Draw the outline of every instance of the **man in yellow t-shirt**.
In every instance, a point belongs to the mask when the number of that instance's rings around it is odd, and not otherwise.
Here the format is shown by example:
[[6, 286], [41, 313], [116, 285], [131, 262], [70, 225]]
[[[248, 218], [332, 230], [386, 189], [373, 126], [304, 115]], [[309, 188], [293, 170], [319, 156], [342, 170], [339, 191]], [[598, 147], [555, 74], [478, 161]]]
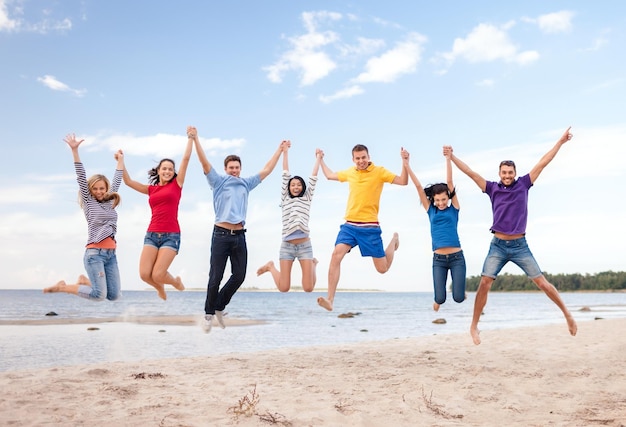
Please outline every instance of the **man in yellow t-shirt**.
[[353, 247], [358, 246], [363, 257], [372, 257], [375, 268], [380, 273], [386, 273], [391, 266], [395, 252], [399, 245], [398, 232], [394, 234], [388, 246], [384, 249], [381, 236], [382, 232], [378, 220], [380, 198], [384, 184], [389, 183], [401, 185], [408, 185], [408, 173], [405, 165], [408, 161], [409, 153], [401, 147], [402, 171], [400, 176], [396, 175], [383, 167], [374, 165], [370, 160], [368, 149], [365, 145], [358, 144], [352, 150], [352, 159], [356, 166], [336, 173], [325, 164], [322, 151], [321, 166], [326, 179], [349, 183], [349, 193], [345, 217], [346, 222], [341, 225], [335, 244], [329, 267], [328, 278], [328, 294], [326, 298], [318, 297], [318, 304], [331, 312], [340, 274], [340, 264], [344, 257]]

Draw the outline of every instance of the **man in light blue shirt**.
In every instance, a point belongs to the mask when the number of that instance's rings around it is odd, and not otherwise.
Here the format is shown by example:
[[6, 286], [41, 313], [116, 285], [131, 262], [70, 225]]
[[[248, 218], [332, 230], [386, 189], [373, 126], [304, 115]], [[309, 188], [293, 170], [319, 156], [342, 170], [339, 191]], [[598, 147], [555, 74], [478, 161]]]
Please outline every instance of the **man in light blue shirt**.
[[[226, 175], [221, 175], [215, 170], [207, 159], [197, 136], [197, 131], [195, 127], [187, 127], [188, 137], [193, 139], [199, 159], [208, 182], [213, 192], [213, 202], [215, 214], [215, 223], [212, 238], [210, 267], [205, 306], [205, 316], [202, 323], [203, 330], [207, 333], [211, 330], [213, 317], [215, 317], [220, 327], [225, 328], [223, 317], [225, 308], [228, 304], [245, 279], [247, 267], [247, 249], [245, 235], [245, 221], [247, 212], [249, 192], [261, 183], [274, 169], [283, 150], [288, 147], [289, 141], [283, 141], [271, 158], [260, 172], [247, 178], [241, 178], [241, 159], [236, 155], [230, 155], [225, 158], [224, 165]], [[226, 264], [229, 259], [231, 264], [231, 275], [220, 291], [220, 284], [223, 278]]]

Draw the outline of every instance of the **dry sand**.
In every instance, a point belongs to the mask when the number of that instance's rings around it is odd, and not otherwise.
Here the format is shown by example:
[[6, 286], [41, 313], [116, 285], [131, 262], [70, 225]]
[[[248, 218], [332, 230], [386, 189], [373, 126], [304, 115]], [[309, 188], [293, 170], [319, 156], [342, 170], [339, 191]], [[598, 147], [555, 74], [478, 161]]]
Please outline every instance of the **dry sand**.
[[199, 358], [184, 358], [142, 362], [101, 364], [0, 373], [0, 426], [13, 426], [363, 426], [626, 426], [626, 318], [580, 322], [577, 337], [570, 336], [565, 324], [483, 332], [481, 346], [473, 345], [469, 334], [435, 336], [335, 346], [301, 348]]

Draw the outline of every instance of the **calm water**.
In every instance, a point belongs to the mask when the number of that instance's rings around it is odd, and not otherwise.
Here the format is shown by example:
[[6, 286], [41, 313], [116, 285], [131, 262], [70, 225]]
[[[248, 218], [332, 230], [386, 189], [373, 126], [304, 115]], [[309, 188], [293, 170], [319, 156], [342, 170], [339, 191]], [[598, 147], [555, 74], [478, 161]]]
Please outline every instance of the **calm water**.
[[[227, 309], [229, 318], [264, 320], [262, 325], [229, 327], [224, 330], [214, 327], [210, 334], [205, 334], [196, 326], [149, 325], [119, 322], [92, 325], [80, 324], [56, 325], [7, 325], [7, 321], [45, 318], [46, 313], [54, 311], [62, 318], [115, 317], [127, 314], [138, 316], [181, 315], [203, 314], [205, 292], [169, 292], [167, 302], [160, 301], [152, 291], [125, 291], [121, 301], [95, 303], [67, 294], [43, 294], [38, 290], [0, 290], [0, 371], [118, 361], [131, 361], [256, 351], [280, 348], [381, 340], [441, 334], [468, 333], [474, 296], [470, 294], [466, 302], [458, 305], [449, 299], [436, 314], [432, 309], [432, 293], [341, 292], [337, 295], [334, 312], [330, 313], [317, 306], [316, 299], [321, 293], [238, 292]], [[492, 293], [481, 320], [481, 330], [559, 323], [564, 321], [558, 308], [542, 293]], [[564, 293], [562, 297], [577, 321], [590, 321], [598, 317], [605, 318], [626, 317], [626, 293]], [[345, 312], [361, 313], [353, 318], [341, 319], [336, 316]], [[432, 324], [437, 318], [445, 318], [446, 324]], [[99, 327], [98, 331], [87, 331], [90, 326]], [[592, 311], [580, 311], [586, 306]]]

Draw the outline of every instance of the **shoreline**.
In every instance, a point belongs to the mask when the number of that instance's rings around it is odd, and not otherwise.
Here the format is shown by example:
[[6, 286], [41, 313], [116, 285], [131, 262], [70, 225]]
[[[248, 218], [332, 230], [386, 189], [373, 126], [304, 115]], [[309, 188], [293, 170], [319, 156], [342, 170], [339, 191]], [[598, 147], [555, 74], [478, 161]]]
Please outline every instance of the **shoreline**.
[[626, 418], [626, 360], [623, 356], [626, 345], [626, 318], [580, 322], [577, 337], [570, 337], [564, 324], [482, 331], [482, 345], [473, 345], [469, 334], [438, 335], [349, 344], [281, 349], [203, 357], [190, 357], [133, 362], [115, 362], [41, 369], [0, 372], [0, 386], [4, 392], [0, 404], [0, 424], [17, 426], [51, 424], [103, 426], [114, 425], [204, 426], [213, 425], [257, 426], [265, 423], [287, 426], [387, 425], [496, 426], [582, 425], [620, 427]]

